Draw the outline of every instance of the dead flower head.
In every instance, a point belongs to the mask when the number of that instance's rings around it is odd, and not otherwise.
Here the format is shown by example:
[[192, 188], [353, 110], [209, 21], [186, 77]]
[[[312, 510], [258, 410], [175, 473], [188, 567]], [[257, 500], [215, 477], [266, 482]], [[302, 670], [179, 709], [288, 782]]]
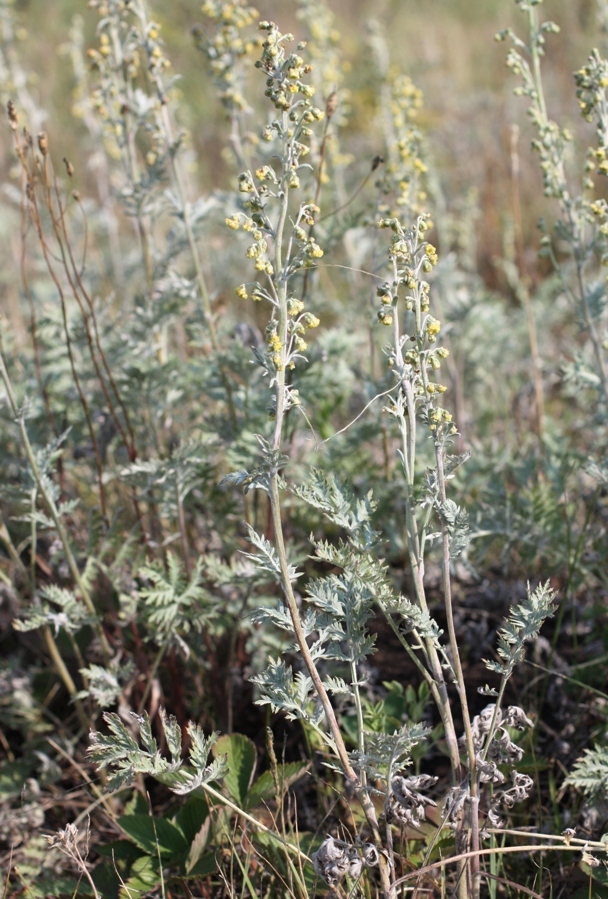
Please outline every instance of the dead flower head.
[[393, 778], [391, 786], [391, 794], [387, 802], [386, 814], [388, 820], [396, 820], [405, 825], [419, 826], [421, 821], [425, 819], [427, 806], [437, 806], [435, 802], [423, 794], [420, 790], [425, 790], [435, 784], [438, 778], [427, 775], [419, 775], [406, 778], [399, 776]]
[[323, 842], [318, 850], [312, 855], [315, 871], [321, 877], [330, 885], [338, 884], [347, 874], [356, 881], [361, 875], [363, 866], [370, 867], [377, 865], [379, 861], [378, 849], [371, 843], [362, 843], [361, 854], [356, 846], [330, 836]]

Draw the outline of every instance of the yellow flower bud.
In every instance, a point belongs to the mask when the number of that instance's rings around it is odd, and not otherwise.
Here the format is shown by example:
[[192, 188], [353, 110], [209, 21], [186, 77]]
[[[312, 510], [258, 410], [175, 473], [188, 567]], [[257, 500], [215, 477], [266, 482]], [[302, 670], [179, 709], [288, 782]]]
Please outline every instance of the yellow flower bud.
[[427, 333], [429, 337], [433, 337], [437, 335], [441, 328], [441, 322], [433, 318], [429, 318], [427, 325]]
[[304, 317], [304, 325], [306, 329], [312, 329], [316, 328], [320, 323], [320, 321], [313, 313], [307, 312]]
[[293, 316], [299, 315], [304, 309], [304, 305], [303, 301], [295, 298], [290, 298], [287, 302], [287, 309], [289, 314]]

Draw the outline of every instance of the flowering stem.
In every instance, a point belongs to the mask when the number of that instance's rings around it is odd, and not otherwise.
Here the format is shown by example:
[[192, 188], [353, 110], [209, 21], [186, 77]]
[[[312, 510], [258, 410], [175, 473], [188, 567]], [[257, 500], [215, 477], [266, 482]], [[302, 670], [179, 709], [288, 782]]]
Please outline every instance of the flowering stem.
[[[375, 807], [360, 778], [352, 767], [334, 710], [307, 643], [291, 581], [285, 546], [279, 488], [279, 469], [274, 465], [270, 473], [269, 493], [276, 548], [280, 567], [282, 585], [297, 642], [303, 659], [327, 718], [333, 743], [345, 775], [356, 791], [373, 834], [374, 841], [379, 848], [382, 844]], [[278, 335], [281, 342], [281, 363], [277, 368], [275, 379], [275, 423], [273, 441], [273, 449], [277, 454], [281, 448], [285, 418], [285, 359], [286, 355], [288, 314], [287, 305], [287, 275], [283, 266], [283, 250], [284, 232], [288, 214], [289, 194], [287, 163], [289, 147], [288, 139], [284, 137], [283, 152], [283, 168], [279, 196], [281, 205], [277, 224], [274, 234], [274, 264], [276, 292], [278, 303]], [[384, 856], [380, 855], [380, 874], [384, 893], [387, 898], [391, 896], [390, 872]], [[283, 113], [283, 120], [286, 125], [286, 117]]]
[[[584, 223], [578, 220], [575, 213], [574, 203], [569, 193], [564, 168], [563, 155], [555, 163], [555, 178], [558, 188], [554, 193], [569, 226], [578, 287], [579, 299], [585, 323], [591, 342], [600, 379], [604, 402], [608, 404], [608, 372], [604, 358], [601, 338], [589, 306], [587, 285], [585, 275], [585, 266], [588, 255], [583, 233]], [[550, 121], [548, 117], [541, 72], [539, 45], [537, 40], [539, 29], [537, 10], [531, 4], [528, 9], [528, 21], [530, 45], [529, 49], [532, 63], [534, 90], [533, 103], [541, 132], [549, 131]], [[561, 275], [561, 265], [556, 265]]]
[[[405, 476], [406, 533], [409, 559], [416, 597], [421, 611], [428, 612], [424, 583], [424, 541], [419, 533], [415, 509], [414, 487], [416, 463], [416, 411], [412, 385], [403, 377], [401, 384], [402, 396], [405, 400], [406, 409], [398, 417], [402, 445], [401, 452]], [[424, 643], [434, 685], [433, 693], [442, 721], [449, 750], [454, 785], [460, 782], [460, 755], [446, 683], [437, 650], [430, 638], [425, 638]], [[405, 364], [399, 330], [399, 317], [394, 315], [394, 343], [396, 350], [396, 370], [404, 372]], [[416, 318], [418, 333], [420, 321], [420, 303], [417, 290]], [[394, 269], [394, 278], [398, 277], [396, 263]]]

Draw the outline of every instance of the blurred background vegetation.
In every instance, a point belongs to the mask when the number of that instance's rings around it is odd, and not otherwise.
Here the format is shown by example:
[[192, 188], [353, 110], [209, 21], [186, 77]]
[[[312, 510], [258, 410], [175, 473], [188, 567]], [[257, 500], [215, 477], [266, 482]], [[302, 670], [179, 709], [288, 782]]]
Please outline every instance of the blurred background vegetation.
[[[356, 159], [371, 158], [382, 149], [382, 137], [367, 126], [377, 114], [378, 97], [373, 86], [373, 55], [369, 46], [370, 21], [378, 20], [385, 29], [392, 64], [408, 74], [423, 91], [425, 103], [419, 122], [426, 135], [430, 154], [440, 175], [445, 196], [465, 196], [469, 189], [475, 189], [480, 215], [476, 231], [478, 269], [490, 287], [506, 286], [494, 259], [503, 252], [504, 226], [512, 208], [510, 169], [511, 123], [518, 121], [523, 124], [520, 148], [524, 224], [530, 276], [539, 278], [536, 221], [546, 210], [543, 200], [541, 174], [528, 149], [530, 137], [522, 101], [512, 95], [513, 81], [493, 40], [497, 30], [516, 23], [517, 11], [511, 0], [486, 0], [477, 4], [461, 0], [427, 0], [423, 5], [411, 0], [329, 0], [327, 5], [335, 14], [349, 95], [349, 117], [343, 140]], [[78, 0], [15, 0], [14, 9], [22, 26], [17, 33], [21, 61], [41, 110], [52, 110], [44, 124], [53, 145], [69, 158], [79, 158], [78, 181], [84, 191], [91, 180], [84, 151], [88, 136], [74, 114], [73, 71], [62, 50], [74, 16], [83, 17], [86, 46], [93, 46], [97, 16]], [[204, 60], [194, 47], [190, 28], [202, 19], [198, 3], [180, 0], [165, 8], [159, 3], [153, 11], [162, 26], [167, 53], [180, 77], [181, 123], [188, 130], [194, 153], [192, 161], [202, 192], [219, 187], [229, 189], [234, 171], [230, 154], [226, 150], [228, 130]], [[545, 16], [560, 23], [561, 33], [553, 38], [545, 67], [545, 80], [551, 115], [577, 132], [583, 128], [573, 89], [572, 72], [579, 67], [591, 48], [605, 44], [595, 0], [547, 0], [543, 7]], [[298, 32], [295, 2], [258, 2], [259, 15], [282, 22], [282, 27]], [[2, 141], [2, 175], [13, 161], [10, 140]]]

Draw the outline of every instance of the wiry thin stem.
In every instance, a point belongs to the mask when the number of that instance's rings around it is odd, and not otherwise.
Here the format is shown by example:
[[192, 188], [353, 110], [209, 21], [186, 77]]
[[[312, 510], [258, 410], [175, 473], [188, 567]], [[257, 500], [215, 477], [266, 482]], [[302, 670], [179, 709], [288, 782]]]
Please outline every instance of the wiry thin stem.
[[[10, 407], [20, 430], [22, 441], [32, 474], [37, 484], [39, 492], [43, 498], [62, 544], [69, 568], [83, 600], [92, 616], [97, 617], [96, 609], [88, 589], [85, 584], [73, 553], [67, 532], [62, 522], [54, 500], [49, 492], [45, 479], [41, 476], [32, 446], [30, 442], [23, 415], [19, 409], [8, 371], [5, 363], [3, 350], [0, 344], [0, 373], [6, 389]], [[101, 644], [106, 664], [109, 664], [111, 654], [109, 645], [101, 624], [97, 623], [96, 628]]]

